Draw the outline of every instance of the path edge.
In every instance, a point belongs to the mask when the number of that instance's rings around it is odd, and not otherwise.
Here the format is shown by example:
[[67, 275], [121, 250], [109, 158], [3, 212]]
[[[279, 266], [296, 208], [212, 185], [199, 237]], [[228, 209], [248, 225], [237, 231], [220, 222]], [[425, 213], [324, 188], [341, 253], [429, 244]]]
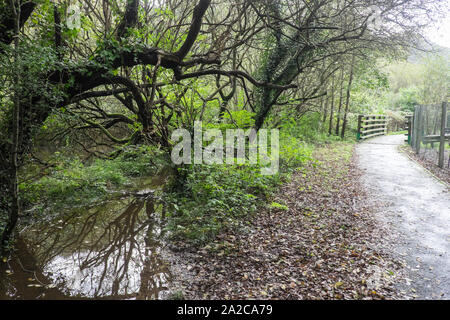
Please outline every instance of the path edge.
[[447, 188], [450, 189], [450, 184], [447, 183], [438, 177], [428, 169], [425, 167], [423, 165], [413, 158], [404, 150], [401, 148], [405, 145], [398, 145], [397, 149], [409, 159], [418, 165], [422, 168], [433, 178], [438, 182], [442, 184]]

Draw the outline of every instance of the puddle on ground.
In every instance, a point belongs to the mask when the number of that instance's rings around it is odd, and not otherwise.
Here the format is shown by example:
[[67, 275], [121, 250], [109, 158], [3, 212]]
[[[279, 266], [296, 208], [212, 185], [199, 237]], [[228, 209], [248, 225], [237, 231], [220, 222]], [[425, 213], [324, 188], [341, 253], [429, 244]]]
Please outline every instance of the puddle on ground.
[[53, 220], [32, 225], [22, 230], [16, 244], [16, 252], [8, 263], [0, 263], [0, 299], [160, 299], [165, 297], [172, 277], [168, 261], [164, 259], [164, 234], [162, 227], [164, 220], [163, 206], [151, 188], [130, 196], [106, 202], [102, 204], [86, 208], [78, 208], [62, 213]]

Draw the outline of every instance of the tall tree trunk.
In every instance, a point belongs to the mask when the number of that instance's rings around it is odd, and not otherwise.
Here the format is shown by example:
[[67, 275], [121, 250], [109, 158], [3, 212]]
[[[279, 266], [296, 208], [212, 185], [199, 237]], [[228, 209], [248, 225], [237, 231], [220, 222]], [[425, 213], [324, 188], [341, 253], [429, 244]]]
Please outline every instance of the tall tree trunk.
[[343, 98], [343, 94], [344, 78], [344, 67], [342, 65], [341, 69], [340, 84], [339, 106], [338, 109], [336, 126], [335, 133], [337, 137], [339, 134], [340, 122], [341, 118], [341, 114]]
[[328, 108], [329, 100], [329, 96], [327, 93], [327, 97], [326, 95], [323, 111], [323, 113], [322, 122], [324, 123], [324, 127], [328, 116]]
[[[9, 186], [8, 195], [3, 195], [11, 199], [8, 214], [8, 219], [7, 224], [2, 234], [1, 239], [0, 247], [2, 255], [8, 251], [8, 244], [11, 238], [19, 217], [20, 212], [20, 208], [18, 186], [18, 156], [19, 142], [21, 105], [20, 104], [20, 91], [19, 87], [20, 83], [20, 68], [16, 67], [16, 72], [13, 79], [14, 85], [14, 102], [13, 109], [12, 132], [12, 142], [10, 154], [10, 159], [8, 177]], [[15, 27], [14, 28], [14, 63], [17, 65], [19, 61], [19, 40], [20, 26], [21, 4], [19, 0], [16, 7], [15, 1], [10, 1], [14, 12]]]
[[321, 131], [323, 126], [322, 116], [324, 113], [324, 108], [326, 108], [325, 103], [325, 98], [322, 96], [320, 99], [320, 109], [318, 125], [319, 130]]
[[347, 92], [345, 109], [344, 117], [343, 121], [341, 134], [341, 138], [344, 139], [347, 125], [347, 118], [349, 109], [349, 105], [351, 92], [352, 83], [353, 81], [354, 71], [355, 55], [353, 55], [350, 70], [350, 74], [347, 88]]
[[332, 131], [332, 127], [333, 125], [332, 120], [333, 122], [334, 104], [334, 88], [335, 90], [334, 83], [334, 75], [332, 76], [331, 93], [331, 105], [330, 114], [329, 127], [328, 134], [331, 135]]

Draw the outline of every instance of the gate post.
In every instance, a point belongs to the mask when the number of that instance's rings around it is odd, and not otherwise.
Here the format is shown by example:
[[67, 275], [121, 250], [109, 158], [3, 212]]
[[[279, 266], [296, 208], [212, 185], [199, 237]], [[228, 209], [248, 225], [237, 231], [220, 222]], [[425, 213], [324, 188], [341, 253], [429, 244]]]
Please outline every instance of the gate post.
[[424, 136], [425, 126], [425, 122], [424, 115], [426, 110], [425, 107], [426, 106], [420, 105], [419, 109], [418, 124], [418, 139], [416, 143], [417, 143], [417, 154], [420, 154], [420, 149], [421, 151]]
[[417, 137], [418, 131], [417, 133], [418, 117], [418, 106], [415, 106], [414, 113], [412, 120], [412, 131], [411, 146], [415, 151], [416, 149], [416, 145]]
[[361, 139], [361, 133], [362, 121], [363, 115], [359, 115], [358, 118], [358, 122], [357, 137], [357, 141], [360, 141]]
[[407, 116], [406, 117], [407, 131], [407, 143], [410, 145], [412, 145], [412, 139], [411, 141], [412, 131], [412, 120], [413, 116], [409, 115]]
[[445, 144], [445, 132], [447, 116], [447, 103], [443, 101], [442, 106], [441, 129], [440, 136], [440, 140], [439, 159], [439, 167], [442, 168], [444, 167]]

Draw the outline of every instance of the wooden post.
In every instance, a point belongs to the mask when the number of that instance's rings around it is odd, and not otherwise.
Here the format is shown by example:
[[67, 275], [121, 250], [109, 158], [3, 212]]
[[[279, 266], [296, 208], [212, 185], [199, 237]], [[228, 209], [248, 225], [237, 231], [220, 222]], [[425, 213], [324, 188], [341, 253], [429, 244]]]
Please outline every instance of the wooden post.
[[407, 143], [410, 145], [412, 145], [411, 134], [412, 136], [412, 116], [407, 116], [407, 127], [408, 131], [407, 136]]
[[359, 115], [358, 118], [358, 123], [357, 138], [358, 141], [361, 140], [361, 131], [362, 121], [363, 115]]
[[424, 111], [424, 106], [419, 106], [418, 117], [417, 134], [416, 149], [416, 153], [419, 154], [420, 154], [421, 145], [423, 138], [423, 131], [424, 121], [423, 117]]
[[416, 109], [415, 113], [414, 130], [414, 150], [417, 151], [417, 145], [419, 130], [418, 132], [419, 125], [419, 121], [420, 113], [419, 115], [420, 107], [421, 106], [417, 106]]
[[412, 137], [411, 146], [415, 151], [416, 146], [417, 134], [417, 126], [418, 110], [418, 106], [416, 106], [414, 112], [412, 124]]
[[445, 144], [445, 133], [447, 113], [447, 103], [443, 101], [442, 106], [441, 129], [440, 136], [439, 160], [439, 167], [442, 168], [444, 167]]
[[420, 152], [420, 136], [421, 112], [421, 106], [418, 106], [417, 113], [416, 133], [415, 150], [417, 154]]

